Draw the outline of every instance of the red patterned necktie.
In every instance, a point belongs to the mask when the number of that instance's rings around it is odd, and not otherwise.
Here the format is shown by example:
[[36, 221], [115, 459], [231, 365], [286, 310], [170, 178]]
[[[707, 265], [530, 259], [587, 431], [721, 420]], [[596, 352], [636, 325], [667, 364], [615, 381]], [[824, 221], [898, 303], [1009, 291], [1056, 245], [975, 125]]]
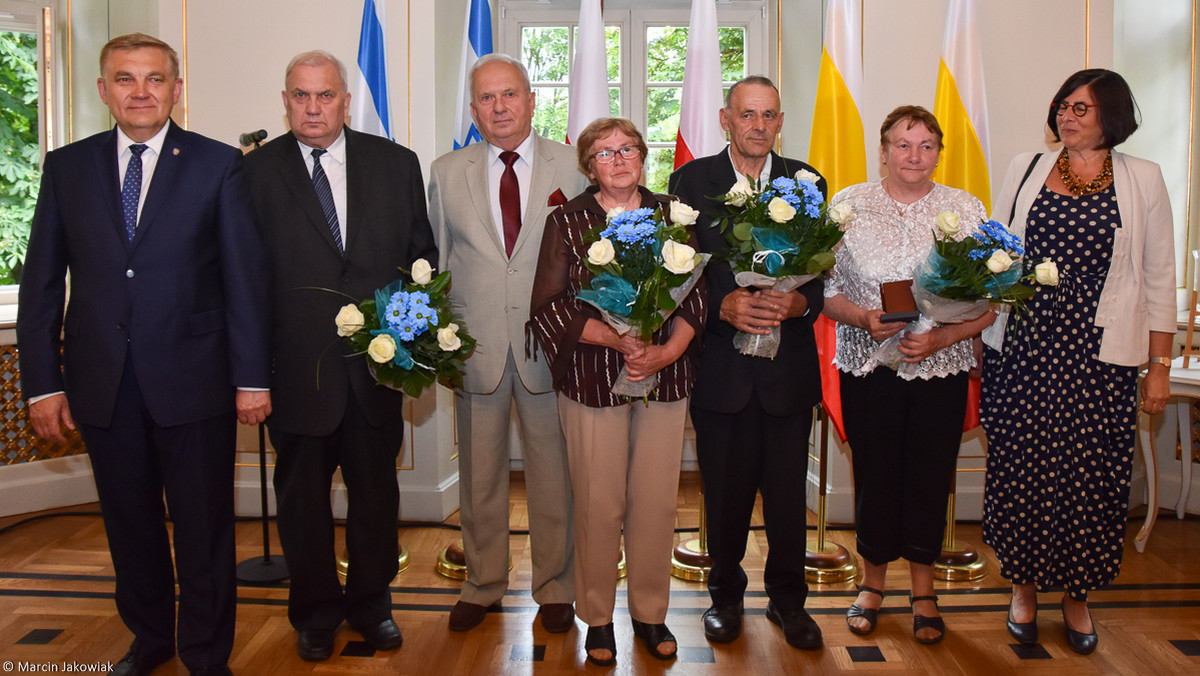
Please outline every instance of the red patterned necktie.
[[510, 151], [503, 151], [499, 156], [506, 166], [500, 180], [499, 193], [506, 255], [511, 256], [516, 241], [521, 227], [521, 216], [519, 182], [513, 166], [520, 156], [516, 152]]

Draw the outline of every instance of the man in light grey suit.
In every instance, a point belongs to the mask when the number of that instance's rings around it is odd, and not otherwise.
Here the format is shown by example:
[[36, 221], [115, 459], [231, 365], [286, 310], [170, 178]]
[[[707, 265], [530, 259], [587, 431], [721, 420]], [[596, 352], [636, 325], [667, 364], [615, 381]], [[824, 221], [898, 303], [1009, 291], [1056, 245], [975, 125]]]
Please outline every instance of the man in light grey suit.
[[535, 100], [524, 65], [506, 54], [494, 53], [480, 58], [470, 71], [472, 116], [485, 143], [477, 143], [438, 158], [431, 167], [429, 215], [440, 254], [439, 268], [453, 272], [451, 296], [461, 307], [466, 325], [479, 344], [467, 362], [463, 388], [455, 393], [459, 445], [461, 521], [468, 576], [449, 618], [450, 629], [463, 632], [477, 626], [504, 595], [508, 586], [509, 536], [509, 446], [511, 411], [515, 403], [519, 420], [528, 502], [532, 560], [532, 597], [539, 603], [542, 625], [548, 632], [567, 632], [574, 624], [572, 504], [565, 449], [550, 372], [546, 361], [526, 358], [524, 332], [545, 220], [554, 207], [584, 190], [588, 180], [578, 171], [574, 150], [531, 131]]

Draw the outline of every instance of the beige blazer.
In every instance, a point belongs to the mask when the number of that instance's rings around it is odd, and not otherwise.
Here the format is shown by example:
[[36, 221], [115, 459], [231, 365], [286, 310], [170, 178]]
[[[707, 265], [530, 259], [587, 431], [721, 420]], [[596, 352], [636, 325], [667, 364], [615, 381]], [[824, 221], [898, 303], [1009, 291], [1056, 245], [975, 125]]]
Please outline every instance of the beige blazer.
[[[1174, 233], [1173, 219], [1166, 187], [1159, 166], [1153, 162], [1113, 151], [1113, 174], [1121, 225], [1115, 234], [1112, 260], [1098, 304], [1095, 324], [1103, 329], [1098, 359], [1104, 362], [1126, 366], [1136, 366], [1148, 361], [1150, 331], [1174, 333], [1176, 328]], [[1058, 152], [1046, 152], [1039, 160], [1018, 195], [1018, 185], [1033, 158], [1033, 152], [1020, 155], [1010, 164], [1003, 187], [994, 205], [993, 217], [1002, 221], [1008, 217], [1015, 201], [1015, 216], [1008, 229], [1023, 238], [1028, 213], [1057, 159]], [[1002, 315], [984, 334], [984, 341], [999, 350], [1007, 315]]]
[[554, 208], [547, 201], [558, 189], [567, 200], [582, 192], [589, 182], [578, 170], [574, 148], [534, 134], [531, 182], [521, 230], [510, 259], [506, 255], [491, 213], [487, 172], [487, 145], [479, 142], [439, 157], [432, 165], [428, 192], [430, 220], [439, 252], [439, 269], [452, 271], [451, 298], [459, 305], [468, 330], [478, 342], [475, 352], [466, 360], [464, 390], [475, 395], [493, 393], [500, 381], [510, 349], [523, 385], [533, 393], [553, 391], [552, 379], [546, 359], [528, 360], [524, 357], [524, 326], [530, 315], [530, 298], [545, 221]]

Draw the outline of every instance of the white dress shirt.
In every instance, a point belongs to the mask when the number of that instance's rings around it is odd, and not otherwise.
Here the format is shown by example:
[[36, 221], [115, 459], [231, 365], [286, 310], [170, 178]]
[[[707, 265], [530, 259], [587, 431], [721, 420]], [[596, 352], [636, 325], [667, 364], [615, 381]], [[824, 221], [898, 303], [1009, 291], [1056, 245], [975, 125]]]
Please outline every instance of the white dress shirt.
[[[347, 189], [346, 146], [344, 129], [333, 142], [326, 148], [326, 152], [321, 155], [322, 166], [330, 185], [335, 205], [343, 248], [348, 248], [347, 231]], [[306, 145], [298, 140], [307, 173], [311, 180], [314, 167], [314, 162], [311, 153], [314, 148]]]
[[[505, 169], [505, 164], [500, 158], [500, 154], [503, 150], [488, 143], [488, 187], [494, 226], [500, 242], [505, 241], [500, 201], [500, 182]], [[527, 202], [532, 173], [533, 132], [514, 150], [520, 157], [513, 165], [519, 185], [522, 227], [524, 225]]]

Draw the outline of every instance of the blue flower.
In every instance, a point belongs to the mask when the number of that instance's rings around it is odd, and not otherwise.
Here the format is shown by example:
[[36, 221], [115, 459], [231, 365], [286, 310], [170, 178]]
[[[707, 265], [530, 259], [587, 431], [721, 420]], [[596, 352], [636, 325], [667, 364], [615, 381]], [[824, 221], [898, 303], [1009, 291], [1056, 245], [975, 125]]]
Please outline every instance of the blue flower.
[[411, 320], [406, 319], [393, 328], [396, 335], [401, 342], [412, 342], [419, 333]]
[[410, 293], [408, 298], [410, 307], [428, 307], [430, 301], [430, 297], [427, 293], [419, 291], [414, 291]]
[[780, 177], [775, 179], [771, 182], [771, 186], [780, 193], [780, 196], [784, 196], [785, 193], [793, 193], [797, 191], [798, 187], [797, 183], [794, 179], [786, 177]]
[[414, 305], [410, 310], [407, 318], [413, 327], [417, 335], [419, 335], [424, 332], [430, 323], [437, 325], [438, 320], [438, 316], [435, 310], [427, 306], [418, 306]]

